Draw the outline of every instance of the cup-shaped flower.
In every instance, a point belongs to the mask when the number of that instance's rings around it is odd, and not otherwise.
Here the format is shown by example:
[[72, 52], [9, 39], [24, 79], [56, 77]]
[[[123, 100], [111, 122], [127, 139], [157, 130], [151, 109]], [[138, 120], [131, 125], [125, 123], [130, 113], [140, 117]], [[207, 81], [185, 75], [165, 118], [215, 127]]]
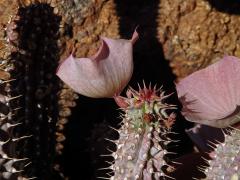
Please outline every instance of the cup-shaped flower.
[[231, 56], [225, 56], [219, 61], [209, 66], [190, 75], [181, 81], [176, 85], [178, 96], [183, 106], [182, 113], [187, 120], [211, 126], [216, 127], [222, 128], [230, 126], [240, 121], [240, 61], [237, 57]]
[[80, 94], [93, 98], [112, 97], [122, 91], [129, 81], [132, 75], [133, 71], [133, 46], [134, 42], [138, 39], [138, 34], [135, 30], [131, 40], [119, 39], [113, 39], [102, 37], [102, 44], [98, 52], [93, 56], [89, 58], [75, 58], [72, 54], [65, 60], [59, 65], [57, 72], [57, 76], [61, 79], [75, 91]]

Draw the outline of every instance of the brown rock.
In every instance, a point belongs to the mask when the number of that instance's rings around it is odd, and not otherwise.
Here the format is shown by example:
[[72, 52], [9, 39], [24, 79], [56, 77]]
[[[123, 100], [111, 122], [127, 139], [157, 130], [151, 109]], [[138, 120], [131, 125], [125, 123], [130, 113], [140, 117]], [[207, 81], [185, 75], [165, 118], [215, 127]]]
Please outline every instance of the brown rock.
[[[105, 36], [115, 38], [119, 38], [118, 25], [118, 18], [115, 11], [115, 6], [113, 0], [96, 0], [95, 3], [92, 3], [84, 15], [87, 17], [80, 19], [74, 19], [73, 24], [73, 38], [71, 41], [67, 41], [67, 45], [66, 46], [68, 51], [72, 49], [74, 45], [76, 49], [76, 57], [84, 57], [93, 55], [96, 52], [100, 45], [100, 36]], [[76, 15], [77, 18], [80, 15]]]
[[[239, 44], [240, 32], [239, 30], [240, 16], [233, 13], [228, 13], [221, 10], [211, 4], [206, 0], [178, 0], [174, 1], [168, 0], [160, 0], [158, 23], [158, 37], [163, 46], [165, 58], [169, 60], [174, 72], [177, 76], [180, 79], [195, 71], [204, 67], [214, 62], [225, 54], [231, 55], [240, 56], [240, 48]], [[230, 7], [225, 8], [238, 8], [239, 10], [240, 5], [238, 4], [233, 5], [229, 4]], [[220, 1], [217, 3], [221, 6], [225, 6], [224, 1]]]

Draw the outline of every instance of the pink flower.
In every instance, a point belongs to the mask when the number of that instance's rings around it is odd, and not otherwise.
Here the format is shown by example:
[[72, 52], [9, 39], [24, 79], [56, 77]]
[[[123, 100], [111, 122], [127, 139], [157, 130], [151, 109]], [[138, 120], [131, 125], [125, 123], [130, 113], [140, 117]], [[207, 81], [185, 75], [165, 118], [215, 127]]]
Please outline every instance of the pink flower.
[[104, 37], [102, 39], [102, 44], [99, 50], [93, 57], [87, 58], [75, 58], [72, 54], [64, 61], [60, 65], [57, 72], [57, 76], [61, 79], [75, 91], [80, 94], [93, 98], [112, 97], [116, 94], [118, 94], [122, 91], [129, 81], [132, 75], [133, 71], [133, 59], [132, 54], [133, 46], [134, 42], [138, 39], [138, 34], [135, 30], [131, 40], [117, 39], [112, 39]]
[[187, 120], [215, 127], [219, 127], [221, 128], [230, 126], [240, 121], [240, 61], [237, 57], [231, 56], [226, 56], [220, 60], [220, 61], [194, 73], [184, 79], [177, 84], [177, 89], [178, 95], [183, 106], [182, 112]]

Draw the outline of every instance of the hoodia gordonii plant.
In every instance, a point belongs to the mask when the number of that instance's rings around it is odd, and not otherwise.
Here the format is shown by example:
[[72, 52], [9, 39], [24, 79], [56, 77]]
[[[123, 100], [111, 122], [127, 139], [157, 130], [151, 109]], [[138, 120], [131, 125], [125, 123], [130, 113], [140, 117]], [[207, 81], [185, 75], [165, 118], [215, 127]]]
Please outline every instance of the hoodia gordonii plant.
[[168, 136], [172, 133], [171, 128], [175, 120], [176, 115], [172, 111], [169, 115], [169, 111], [176, 109], [175, 105], [171, 105], [164, 103], [165, 99], [170, 95], [165, 95], [161, 88], [156, 91], [156, 87], [152, 88], [151, 87], [147, 88], [144, 83], [144, 88], [139, 88], [139, 91], [136, 91], [131, 88], [127, 91], [127, 98], [119, 96], [115, 97], [115, 100], [122, 109], [124, 111], [123, 118], [120, 129], [117, 130], [119, 134], [119, 139], [112, 142], [116, 143], [117, 150], [110, 155], [114, 157], [114, 162], [108, 168], [114, 172], [114, 175], [110, 177], [106, 177], [105, 179], [116, 180], [148, 180], [172, 178], [166, 175], [165, 176], [164, 166], [166, 171], [171, 171], [175, 169], [163, 160], [167, 157], [164, 156], [168, 153], [166, 149], [171, 140]]
[[102, 38], [102, 44], [98, 52], [93, 56], [89, 58], [76, 58], [73, 53], [64, 61], [60, 65], [57, 71], [58, 76], [75, 91], [83, 95], [94, 98], [113, 97], [117, 103], [125, 111], [120, 129], [116, 130], [119, 134], [119, 139], [113, 142], [117, 145], [117, 150], [108, 156], [113, 156], [114, 162], [108, 167], [103, 169], [110, 169], [114, 172], [107, 173], [108, 177], [98, 177], [104, 179], [124, 180], [141, 179], [147, 180], [158, 179], [166, 179], [165, 171], [174, 171], [174, 168], [162, 159], [167, 159], [167, 148], [171, 140], [168, 136], [172, 133], [171, 128], [175, 120], [175, 115], [172, 111], [169, 115], [169, 111], [177, 108], [173, 105], [169, 105], [164, 102], [169, 95], [165, 95], [161, 89], [157, 90], [156, 87], [152, 88], [146, 88], [145, 83], [143, 88], [139, 87], [139, 91], [136, 91], [131, 88], [127, 91], [127, 98], [118, 96], [130, 80], [133, 70], [133, 60], [132, 53], [133, 45], [138, 38], [138, 34], [135, 30], [131, 40], [119, 39]]
[[[205, 178], [208, 180], [236, 180], [240, 179], [240, 130], [236, 129], [233, 129], [233, 130], [226, 134], [225, 137], [225, 142], [223, 143], [217, 144], [215, 150], [213, 154], [213, 160], [208, 161], [210, 167], [204, 170], [204, 174], [205, 173], [207, 177]], [[215, 147], [215, 143], [210, 143], [211, 147], [213, 144]]]
[[24, 177], [37, 177], [34, 179], [64, 179], [64, 176], [59, 167], [58, 156], [61, 152], [62, 146], [61, 142], [65, 139], [59, 130], [58, 126], [66, 122], [66, 117], [70, 115], [70, 107], [75, 106], [72, 100], [76, 98], [75, 94], [68, 91], [55, 75], [56, 68], [60, 58], [59, 41], [59, 28], [62, 17], [54, 13], [54, 8], [47, 3], [43, 3], [38, 0], [28, 4], [18, 2], [15, 14], [12, 14], [10, 20], [5, 26], [5, 37], [3, 42], [4, 48], [0, 49], [0, 54], [5, 56], [0, 56], [0, 113], [1, 117], [0, 124], [0, 166], [1, 170], [0, 175], [0, 179], [24, 180]]
[[[56, 123], [58, 116], [58, 103], [56, 95], [59, 87], [57, 78], [53, 76], [57, 65], [57, 60], [59, 59], [57, 43], [58, 35], [58, 29], [60, 18], [53, 13], [53, 8], [46, 4], [37, 3], [39, 4], [30, 5], [26, 7], [19, 7], [16, 15], [13, 16], [6, 27], [6, 45], [10, 53], [7, 58], [2, 61], [5, 73], [9, 75], [7, 82], [3, 84], [1, 93], [3, 106], [5, 106], [8, 111], [2, 119], [3, 126], [0, 128], [7, 133], [9, 142], [5, 146], [2, 152], [8, 154], [4, 157], [3, 166], [5, 169], [1, 171], [3, 179], [21, 179], [22, 176], [29, 177], [36, 177], [42, 179], [51, 179], [52, 174], [55, 155], [55, 135]], [[18, 158], [24, 158], [23, 162], [17, 164]], [[44, 23], [47, 19], [49, 23]], [[14, 128], [8, 129], [14, 125]], [[25, 167], [30, 164], [30, 167]], [[24, 137], [31, 137], [27, 139]]]

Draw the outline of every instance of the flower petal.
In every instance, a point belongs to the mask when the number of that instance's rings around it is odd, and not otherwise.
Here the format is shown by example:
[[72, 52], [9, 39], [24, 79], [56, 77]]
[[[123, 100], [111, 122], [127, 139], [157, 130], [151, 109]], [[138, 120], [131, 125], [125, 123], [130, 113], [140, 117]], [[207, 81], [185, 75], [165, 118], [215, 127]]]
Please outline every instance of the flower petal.
[[238, 114], [240, 114], [240, 108], [237, 106], [240, 105], [240, 74], [239, 76], [240, 68], [240, 60], [233, 56], [226, 56], [220, 60], [220, 61], [194, 73], [184, 79], [177, 84], [177, 90], [179, 98], [182, 103], [183, 107], [182, 112], [187, 120], [216, 127], [226, 127], [230, 125], [234, 124], [240, 121], [240, 118], [238, 118]]
[[89, 58], [76, 58], [71, 55], [64, 61], [60, 64], [56, 75], [60, 78], [75, 91], [81, 94], [86, 96], [95, 98], [108, 97], [112, 97], [116, 94], [119, 94], [127, 84], [132, 76], [133, 68], [133, 63], [132, 50], [133, 44], [139, 36], [136, 31], [133, 36], [132, 40], [116, 39], [112, 39], [104, 37], [102, 39], [102, 44], [98, 52], [93, 56]]

